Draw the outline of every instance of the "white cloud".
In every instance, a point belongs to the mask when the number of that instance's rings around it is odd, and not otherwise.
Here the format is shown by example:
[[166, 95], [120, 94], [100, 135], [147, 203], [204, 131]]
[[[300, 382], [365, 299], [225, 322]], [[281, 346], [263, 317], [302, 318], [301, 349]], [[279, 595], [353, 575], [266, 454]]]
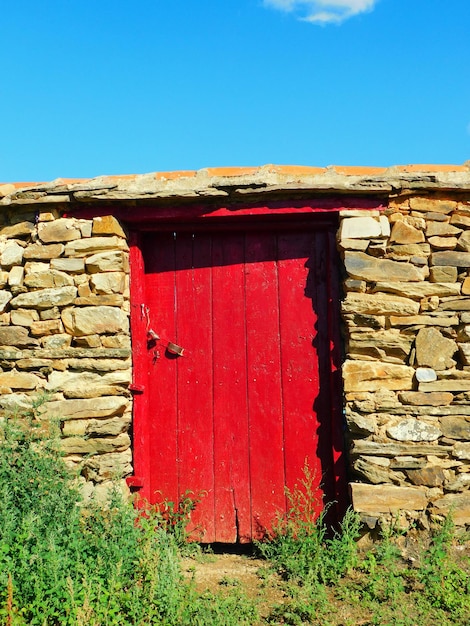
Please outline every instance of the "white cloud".
[[264, 6], [288, 12], [300, 13], [300, 19], [313, 23], [321, 24], [336, 23], [340, 23], [347, 19], [364, 12], [371, 11], [379, 0], [264, 0]]

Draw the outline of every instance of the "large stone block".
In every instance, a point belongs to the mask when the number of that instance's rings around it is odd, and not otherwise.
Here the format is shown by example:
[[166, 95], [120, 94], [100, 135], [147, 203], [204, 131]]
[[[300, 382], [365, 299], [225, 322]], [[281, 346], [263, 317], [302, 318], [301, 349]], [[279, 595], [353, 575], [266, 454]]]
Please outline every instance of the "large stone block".
[[358, 512], [383, 513], [396, 513], [402, 510], [422, 511], [427, 507], [428, 501], [425, 488], [388, 485], [373, 485], [354, 483], [350, 484], [352, 504], [354, 510]]
[[378, 259], [361, 252], [355, 252], [345, 251], [345, 268], [350, 277], [368, 281], [402, 281], [406, 282], [411, 281], [424, 281], [428, 274], [428, 268], [419, 268], [410, 263], [393, 261], [384, 259]]
[[379, 237], [382, 235], [381, 223], [373, 217], [367, 216], [361, 217], [354, 217], [343, 219], [340, 228], [340, 239], [367, 239]]
[[0, 236], [6, 238], [19, 238], [28, 237], [34, 232], [35, 228], [35, 223], [27, 221], [23, 221], [16, 224], [9, 226], [2, 227], [0, 230]]
[[115, 437], [103, 438], [89, 438], [85, 439], [81, 437], [68, 437], [61, 440], [60, 445], [64, 454], [84, 454], [89, 455], [109, 453], [123, 451], [130, 447], [130, 439], [128, 433], [123, 433]]
[[0, 373], [0, 387], [6, 387], [11, 389], [30, 390], [34, 390], [40, 388], [43, 384], [43, 380], [33, 374], [12, 370], [12, 371]]
[[84, 272], [85, 268], [85, 258], [57, 258], [55, 259], [51, 259], [50, 265], [51, 269], [69, 273], [74, 274], [80, 274]]
[[128, 246], [126, 242], [123, 238], [115, 236], [111, 236], [107, 237], [94, 237], [68, 242], [65, 247], [65, 256], [81, 257], [107, 250], [128, 250]]
[[390, 241], [395, 242], [399, 244], [408, 244], [421, 243], [425, 241], [424, 234], [422, 231], [407, 223], [403, 221], [397, 221], [393, 226], [391, 234]]
[[456, 296], [460, 295], [460, 284], [454, 282], [450, 283], [426, 282], [396, 282], [384, 281], [382, 282], [377, 282], [373, 290], [375, 292], [389, 292], [409, 298], [420, 298], [434, 296], [444, 297], [451, 296]]
[[435, 441], [443, 434], [437, 427], [422, 421], [412, 418], [408, 418], [387, 429], [387, 434], [393, 439], [406, 442], [407, 441], [419, 442], [428, 441]]
[[413, 383], [414, 369], [408, 366], [377, 361], [346, 361], [343, 366], [344, 387], [346, 392], [359, 391], [372, 391], [381, 389], [398, 390], [408, 390], [412, 389]]
[[15, 346], [20, 348], [34, 346], [38, 345], [38, 341], [30, 337], [27, 328], [19, 326], [7, 326], [5, 327], [0, 327], [0, 346]]
[[90, 280], [91, 285], [96, 294], [120, 294], [123, 292], [125, 285], [125, 274], [122, 272], [107, 272], [105, 273], [99, 273], [93, 274]]
[[47, 245], [43, 245], [38, 243], [28, 246], [24, 252], [24, 258], [29, 260], [32, 259], [37, 260], [41, 260], [45, 259], [48, 260], [57, 258], [61, 256], [64, 251], [64, 245], [60, 243], [53, 244]]
[[376, 315], [386, 315], [405, 316], [418, 314], [420, 307], [419, 302], [399, 296], [394, 296], [386, 294], [366, 294], [365, 293], [348, 293], [342, 304], [342, 309], [345, 314], [354, 313]]
[[450, 251], [440, 251], [431, 254], [430, 261], [431, 265], [436, 266], [449, 266], [466, 268], [470, 268], [470, 252]]
[[81, 239], [81, 233], [74, 219], [66, 218], [60, 218], [56, 220], [48, 222], [42, 222], [38, 224], [38, 232], [39, 238], [42, 242], [46, 243], [67, 242], [72, 240]]
[[[453, 394], [449, 392], [431, 392], [427, 393], [421, 392], [408, 391], [399, 393], [399, 399], [404, 404], [415, 406], [432, 406], [436, 407], [448, 405], [452, 403], [454, 398]], [[434, 376], [433, 380], [435, 380]]]
[[78, 419], [103, 418], [107, 418], [122, 414], [129, 405], [129, 400], [121, 396], [106, 396], [102, 397], [89, 399], [77, 399], [50, 401], [44, 404], [42, 418], [56, 418], [61, 420]]
[[47, 271], [34, 273], [28, 273], [24, 282], [27, 287], [36, 289], [51, 288], [57, 288], [65, 286], [73, 286], [74, 284], [73, 278], [63, 272], [51, 269]]
[[11, 306], [15, 308], [21, 307], [39, 309], [49, 309], [55, 306], [66, 306], [72, 303], [76, 297], [78, 289], [74, 286], [59, 287], [61, 288], [43, 289], [27, 293], [20, 294], [11, 301]]
[[378, 442], [367, 440], [361, 440], [359, 439], [353, 442], [351, 449], [352, 456], [365, 455], [374, 455], [387, 457], [408, 456], [424, 456], [433, 455], [437, 457], [447, 456], [454, 450], [453, 446], [436, 444], [408, 442], [410, 443], [398, 443]]
[[413, 211], [442, 213], [447, 215], [457, 208], [457, 201], [438, 199], [427, 197], [415, 197], [410, 199], [410, 207]]
[[470, 490], [463, 493], [451, 494], [446, 494], [441, 498], [433, 502], [432, 507], [433, 513], [439, 515], [447, 516], [452, 513], [453, 520], [456, 525], [466, 525], [470, 524]]
[[129, 326], [128, 316], [120, 309], [116, 307], [104, 306], [97, 306], [95, 307], [78, 307], [65, 309], [62, 313], [62, 320], [67, 331], [71, 334], [77, 336], [81, 336], [97, 334], [110, 334], [128, 332]]

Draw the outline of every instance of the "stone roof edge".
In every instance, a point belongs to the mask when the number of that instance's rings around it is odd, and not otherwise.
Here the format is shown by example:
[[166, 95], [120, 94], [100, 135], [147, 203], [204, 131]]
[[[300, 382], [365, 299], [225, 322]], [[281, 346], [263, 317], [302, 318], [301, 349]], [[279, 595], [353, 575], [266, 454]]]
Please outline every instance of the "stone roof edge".
[[332, 166], [324, 168], [315, 167], [266, 165], [260, 167], [208, 168], [195, 171], [155, 172], [140, 175], [100, 176], [89, 179], [59, 179], [43, 183], [10, 183], [0, 184], [0, 206], [32, 204], [100, 201], [139, 200], [165, 198], [243, 197], [274, 192], [309, 192], [321, 194], [348, 193], [359, 195], [393, 195], [408, 191], [470, 191], [470, 160], [462, 165], [411, 165], [382, 168], [372, 167], [350, 167]]

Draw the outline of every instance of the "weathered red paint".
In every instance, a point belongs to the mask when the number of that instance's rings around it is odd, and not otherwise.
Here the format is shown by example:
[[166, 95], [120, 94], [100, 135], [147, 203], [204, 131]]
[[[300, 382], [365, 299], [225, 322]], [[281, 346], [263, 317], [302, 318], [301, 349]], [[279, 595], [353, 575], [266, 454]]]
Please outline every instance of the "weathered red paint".
[[[340, 403], [338, 293], [334, 239], [336, 219], [311, 215], [305, 223], [291, 216], [284, 225], [264, 217], [264, 225], [251, 226], [256, 216], [233, 223], [233, 228], [199, 229], [195, 223], [176, 224], [153, 233], [143, 233], [131, 243], [131, 317], [134, 352], [134, 453], [135, 473], [134, 484], [148, 501], [176, 500], [187, 490], [204, 495], [193, 516], [193, 523], [203, 531], [204, 542], [247, 542], [261, 535], [278, 513], [286, 508], [285, 486], [292, 488], [302, 479], [302, 468], [307, 458], [318, 487], [330, 499], [339, 499], [341, 508], [346, 500]], [[164, 350], [169, 340], [185, 348], [181, 357]]]

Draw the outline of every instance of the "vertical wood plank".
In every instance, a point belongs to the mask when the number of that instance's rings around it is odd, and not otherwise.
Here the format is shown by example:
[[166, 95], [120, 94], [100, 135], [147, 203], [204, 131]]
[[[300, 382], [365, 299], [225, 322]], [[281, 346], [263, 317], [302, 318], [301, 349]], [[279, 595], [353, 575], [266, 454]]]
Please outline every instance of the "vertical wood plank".
[[130, 299], [131, 305], [130, 316], [132, 339], [133, 383], [134, 389], [140, 391], [133, 396], [133, 458], [134, 476], [141, 487], [138, 493], [139, 501], [142, 503], [151, 499], [150, 473], [150, 437], [148, 421], [149, 410], [147, 354], [147, 333], [145, 309], [146, 299], [145, 270], [142, 239], [141, 234], [131, 230], [129, 239], [130, 247]]
[[214, 449], [215, 473], [216, 541], [226, 543], [251, 541], [251, 515], [249, 473], [249, 453], [247, 399], [244, 274], [244, 238], [241, 234], [214, 237], [212, 257], [213, 263], [213, 328], [215, 445]]
[[250, 463], [253, 533], [254, 538], [261, 537], [265, 529], [269, 529], [278, 512], [285, 510], [285, 497], [283, 413], [280, 379], [280, 352], [278, 302], [279, 297], [276, 258], [276, 236], [271, 233], [248, 233], [246, 237], [246, 264], [245, 269], [248, 389], [248, 403], [250, 450]]
[[207, 542], [215, 541], [214, 476], [214, 455], [212, 351], [211, 235], [183, 233], [176, 237], [176, 308], [177, 330], [175, 342], [184, 348], [184, 356], [167, 355], [165, 360], [176, 362], [178, 367], [178, 447], [179, 495], [191, 490], [193, 496], [204, 495], [192, 515], [193, 536]]
[[147, 299], [149, 328], [155, 331], [162, 339], [153, 345], [149, 344], [147, 351], [148, 390], [150, 412], [149, 416], [151, 491], [152, 502], [160, 502], [165, 499], [175, 501], [178, 497], [177, 462], [178, 453], [177, 444], [177, 406], [175, 400], [177, 396], [177, 383], [176, 362], [167, 362], [162, 345], [167, 337], [175, 337], [176, 330], [175, 307], [175, 247], [172, 232], [147, 237], [145, 254], [147, 261]]
[[319, 390], [319, 378], [317, 352], [313, 344], [317, 321], [313, 306], [311, 290], [312, 273], [313, 233], [290, 233], [278, 237], [279, 261], [279, 298], [281, 337], [281, 370], [284, 419], [286, 485], [291, 490], [295, 487], [300, 488], [306, 462], [313, 479], [313, 485], [318, 502], [316, 508], [318, 512], [321, 508], [322, 496], [320, 488], [322, 480], [322, 468], [318, 458], [318, 422], [316, 412], [316, 406]]

